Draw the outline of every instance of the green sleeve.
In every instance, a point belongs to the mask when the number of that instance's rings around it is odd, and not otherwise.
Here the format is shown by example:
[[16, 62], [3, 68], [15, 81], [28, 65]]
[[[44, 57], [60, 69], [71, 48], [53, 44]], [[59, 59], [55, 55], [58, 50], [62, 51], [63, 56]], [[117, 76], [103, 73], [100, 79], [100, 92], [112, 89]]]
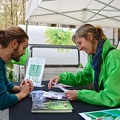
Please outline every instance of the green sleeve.
[[92, 82], [93, 80], [93, 75], [92, 77], [93, 73], [93, 72], [90, 62], [88, 62], [85, 67], [83, 71], [76, 72], [75, 74], [69, 73], [71, 72], [66, 72], [62, 73], [59, 75], [60, 79], [60, 83], [61, 83], [74, 86], [84, 86]]
[[120, 91], [119, 93], [120, 89], [120, 62], [119, 58], [112, 56], [110, 58], [106, 60], [105, 71], [104, 76], [106, 76], [106, 79], [103, 80], [103, 83], [104, 89], [99, 92], [98, 92], [91, 90], [79, 90], [77, 94], [77, 98], [82, 101], [92, 104], [96, 105], [100, 105], [104, 106], [113, 107], [120, 105]]

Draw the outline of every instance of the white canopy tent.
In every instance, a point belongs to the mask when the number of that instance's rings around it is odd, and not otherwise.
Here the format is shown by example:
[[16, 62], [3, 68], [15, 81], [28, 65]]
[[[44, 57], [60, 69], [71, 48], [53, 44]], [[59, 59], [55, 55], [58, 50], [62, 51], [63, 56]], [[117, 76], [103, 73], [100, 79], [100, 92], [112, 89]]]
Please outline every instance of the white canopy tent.
[[108, 27], [119, 28], [120, 26], [120, 10], [119, 8], [120, 4], [120, 0], [29, 0], [26, 4], [26, 21], [35, 23], [43, 23], [58, 24], [71, 25], [75, 25], [79, 26], [85, 23], [89, 23], [95, 25], [99, 25], [103, 27]]
[[[120, 10], [119, 8], [120, 4], [120, 0], [28, 0], [26, 4], [26, 26], [30, 23], [33, 23], [32, 25], [34, 25], [34, 23], [37, 23], [42, 25], [47, 24], [69, 25], [72, 25], [79, 26], [85, 23], [89, 23], [94, 25], [98, 25], [102, 27], [111, 27], [110, 30], [107, 30], [108, 34], [112, 36], [111, 39], [115, 39], [113, 34], [113, 29], [111, 33], [110, 31], [111, 31], [112, 28], [120, 28]], [[56, 71], [58, 71], [57, 75], [60, 72], [65, 72], [60, 69], [61, 68], [57, 69], [53, 68], [55, 70], [51, 71], [50, 68], [46, 73], [51, 75], [52, 71], [56, 75]], [[84, 67], [87, 62], [87, 56], [83, 58], [84, 63]], [[29, 28], [27, 27], [26, 27], [26, 31], [28, 29], [28, 34], [30, 31], [30, 25]], [[77, 71], [75, 67], [75, 69], [71, 68], [72, 71], [70, 72], [73, 72]], [[37, 35], [33, 32], [29, 34], [31, 35], [32, 34]], [[81, 61], [81, 57], [82, 58], [80, 55], [80, 62], [83, 64]], [[32, 31], [34, 31], [34, 30], [32, 27]], [[52, 77], [55, 76], [55, 75], [50, 76]], [[118, 39], [118, 34], [117, 37], [116, 39]], [[86, 54], [82, 55], [85, 56]], [[63, 70], [67, 71], [66, 69]], [[50, 58], [52, 58], [51, 55]], [[119, 32], [114, 32], [117, 33]], [[36, 40], [38, 39], [37, 37]], [[70, 67], [69, 70], [70, 71]]]

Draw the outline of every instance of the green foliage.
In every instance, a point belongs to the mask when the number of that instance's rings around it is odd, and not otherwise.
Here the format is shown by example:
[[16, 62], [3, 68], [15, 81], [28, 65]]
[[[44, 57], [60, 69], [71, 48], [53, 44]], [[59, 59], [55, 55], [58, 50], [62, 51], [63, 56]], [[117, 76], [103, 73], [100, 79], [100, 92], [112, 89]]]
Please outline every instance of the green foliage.
[[[45, 37], [49, 39], [46, 40], [46, 43], [48, 43], [52, 45], [74, 45], [73, 40], [72, 42], [72, 38], [73, 32], [69, 30], [65, 31], [62, 29], [51, 28], [47, 28], [45, 32]], [[60, 51], [63, 52], [65, 51], [62, 49], [58, 49], [59, 53]], [[66, 51], [68, 51], [67, 49]]]
[[11, 61], [7, 62], [6, 66], [10, 68], [11, 70], [13, 67], [13, 65]]
[[83, 64], [82, 66], [81, 62], [78, 68], [83, 68]]
[[0, 28], [3, 29], [10, 26], [14, 25], [17, 26], [19, 24], [25, 24], [25, 8], [26, 0], [0, 0]]
[[8, 61], [6, 65], [7, 69], [7, 74], [8, 78], [12, 83], [13, 81], [13, 64], [10, 60], [9, 63]]
[[[25, 8], [26, 0], [0, 0], [0, 29], [3, 29], [13, 25], [16, 26], [19, 24], [25, 24]], [[9, 80], [12, 81], [13, 81], [13, 64], [10, 60], [6, 65], [7, 75]]]
[[9, 71], [8, 78], [12, 83], [13, 81], [13, 71], [11, 71], [13, 70]]

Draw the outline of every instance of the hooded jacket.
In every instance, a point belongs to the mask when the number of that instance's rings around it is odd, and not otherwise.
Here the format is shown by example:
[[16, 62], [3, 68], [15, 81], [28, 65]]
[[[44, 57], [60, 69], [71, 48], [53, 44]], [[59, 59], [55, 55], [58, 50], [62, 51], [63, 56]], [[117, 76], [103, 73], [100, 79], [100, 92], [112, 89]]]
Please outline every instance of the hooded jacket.
[[[78, 100], [80, 100], [88, 103], [91, 104], [104, 106], [113, 107], [120, 105], [120, 68], [120, 50], [116, 49], [111, 49], [115, 47], [110, 43], [108, 39], [106, 39], [103, 46], [102, 53], [102, 60], [101, 68], [99, 76], [98, 84], [100, 92], [96, 92], [95, 90], [88, 90], [86, 89], [78, 90], [77, 96]], [[89, 58], [88, 62], [85, 67], [83, 71], [76, 72], [76, 74], [74, 74], [67, 72], [59, 74], [60, 80], [59, 82], [70, 85], [75, 86], [83, 86], [87, 85], [92, 82], [93, 82], [94, 78], [94, 71], [91, 64], [92, 59], [92, 55], [90, 55]]]

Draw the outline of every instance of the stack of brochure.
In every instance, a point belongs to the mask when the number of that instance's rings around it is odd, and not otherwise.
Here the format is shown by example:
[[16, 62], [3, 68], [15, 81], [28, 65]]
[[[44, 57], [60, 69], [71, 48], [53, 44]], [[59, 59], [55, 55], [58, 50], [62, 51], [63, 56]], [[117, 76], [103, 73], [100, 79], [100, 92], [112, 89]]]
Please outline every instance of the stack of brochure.
[[51, 91], [47, 92], [45, 91], [39, 90], [37, 91], [33, 91], [32, 94], [32, 103], [33, 101], [31, 112], [34, 113], [63, 113], [72, 112], [73, 108], [71, 104], [67, 98], [66, 97], [64, 93]]

